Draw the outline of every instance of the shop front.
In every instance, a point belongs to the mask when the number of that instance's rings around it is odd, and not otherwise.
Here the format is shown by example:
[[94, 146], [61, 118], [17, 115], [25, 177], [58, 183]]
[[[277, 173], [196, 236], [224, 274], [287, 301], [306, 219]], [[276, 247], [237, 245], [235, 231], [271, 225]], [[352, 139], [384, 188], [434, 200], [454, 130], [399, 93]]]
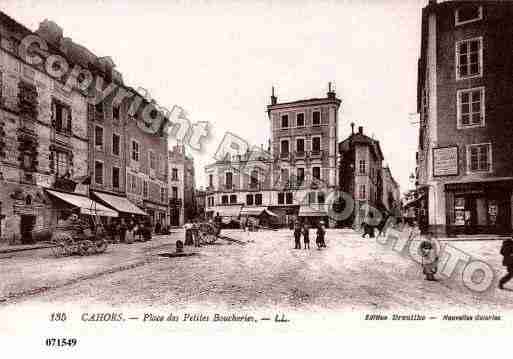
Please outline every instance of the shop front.
[[447, 234], [451, 235], [464, 234], [506, 234], [511, 232], [511, 198], [513, 186], [513, 181], [506, 181], [482, 182], [445, 184], [446, 200]]

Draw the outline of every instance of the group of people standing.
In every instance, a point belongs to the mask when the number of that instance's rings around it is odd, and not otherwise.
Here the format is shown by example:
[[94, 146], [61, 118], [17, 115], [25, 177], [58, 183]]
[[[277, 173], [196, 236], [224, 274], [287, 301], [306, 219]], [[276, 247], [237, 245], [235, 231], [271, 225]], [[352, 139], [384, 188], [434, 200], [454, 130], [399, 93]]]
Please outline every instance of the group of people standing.
[[[306, 223], [295, 222], [293, 228], [294, 237], [295, 243], [295, 249], [301, 249], [301, 236], [303, 236], [304, 249], [310, 249], [310, 226]], [[316, 244], [319, 249], [326, 248], [326, 244], [325, 240], [326, 234], [326, 230], [322, 221], [317, 224], [316, 237]]]
[[192, 221], [188, 221], [188, 222], [184, 224], [185, 234], [185, 238], [184, 245], [194, 245], [194, 247], [201, 247], [199, 233], [199, 223], [197, 219], [193, 219]]
[[112, 238], [110, 239], [114, 242], [128, 243], [128, 244], [132, 243], [137, 240], [143, 241], [147, 241], [151, 240], [152, 236], [152, 228], [151, 221], [148, 219], [144, 221], [141, 221], [137, 219], [123, 218], [122, 219], [113, 221], [108, 225], [105, 226], [106, 234]]

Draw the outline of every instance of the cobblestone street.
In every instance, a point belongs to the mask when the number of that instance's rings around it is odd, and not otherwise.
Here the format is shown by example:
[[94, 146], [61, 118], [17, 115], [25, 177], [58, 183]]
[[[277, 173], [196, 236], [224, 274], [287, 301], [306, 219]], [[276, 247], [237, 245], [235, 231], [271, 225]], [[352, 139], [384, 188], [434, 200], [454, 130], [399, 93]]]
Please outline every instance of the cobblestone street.
[[[489, 310], [513, 308], [513, 292], [493, 289], [484, 294], [476, 295], [461, 284], [458, 275], [439, 282], [424, 282], [421, 268], [418, 264], [369, 238], [363, 240], [359, 234], [349, 230], [328, 230], [328, 248], [320, 251], [316, 249], [306, 250], [294, 250], [290, 230], [245, 233], [237, 230], [226, 230], [222, 234], [248, 243], [242, 244], [220, 240], [215, 244], [197, 249], [198, 256], [174, 258], [161, 257], [157, 254], [174, 251], [174, 242], [182, 236], [181, 231], [165, 237], [158, 237], [151, 242], [128, 245], [122, 244], [111, 246], [107, 253], [98, 256], [53, 258], [48, 250], [31, 251], [16, 255], [6, 255], [2, 258], [0, 296], [7, 304], [15, 302], [48, 303], [162, 306], [171, 306], [177, 310], [196, 308], [252, 309], [309, 310], [437, 310], [469, 307], [473, 309]], [[456, 247], [490, 263], [500, 275], [502, 269], [498, 252], [501, 241], [454, 242]]]

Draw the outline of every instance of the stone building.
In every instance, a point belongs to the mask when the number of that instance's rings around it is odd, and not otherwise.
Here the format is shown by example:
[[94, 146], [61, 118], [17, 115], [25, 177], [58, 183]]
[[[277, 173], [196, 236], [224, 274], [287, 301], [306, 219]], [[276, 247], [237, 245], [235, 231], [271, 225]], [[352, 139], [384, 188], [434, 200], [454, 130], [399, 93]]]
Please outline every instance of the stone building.
[[[0, 226], [2, 240], [13, 242], [23, 239], [29, 240], [34, 230], [53, 228], [59, 218], [71, 209], [78, 210], [83, 215], [97, 214], [105, 218], [127, 213], [152, 216], [154, 220], [167, 221], [167, 139], [162, 128], [155, 132], [141, 130], [142, 111], [153, 103], [144, 99], [134, 90], [124, 85], [121, 74], [115, 70], [113, 61], [107, 57], [97, 57], [84, 47], [63, 36], [62, 28], [47, 19], [41, 23], [37, 31], [33, 32], [0, 11], [0, 129], [3, 137], [0, 143], [0, 199], [1, 203]], [[102, 101], [90, 101], [96, 94], [92, 91], [100, 80], [115, 90]], [[142, 99], [139, 107], [131, 111], [133, 103], [126, 98], [118, 104], [112, 101], [121, 90]], [[135, 140], [139, 145], [137, 158], [145, 164], [139, 166], [132, 161]], [[39, 45], [28, 49], [20, 43], [29, 36]], [[83, 73], [88, 73], [95, 80], [84, 86]], [[126, 192], [136, 194], [128, 201]], [[77, 74], [70, 69], [81, 68]], [[133, 204], [138, 201], [143, 210]], [[163, 128], [167, 119], [161, 122]], [[140, 179], [129, 182], [136, 177]]]
[[354, 210], [351, 216], [341, 221], [340, 225], [347, 226], [353, 225], [359, 228], [369, 205], [379, 210], [387, 208], [383, 203], [383, 183], [382, 162], [384, 158], [381, 149], [379, 141], [365, 135], [362, 126], [358, 126], [358, 132], [354, 133], [354, 124], [351, 124], [352, 131], [351, 135], [339, 144], [340, 161], [339, 168], [340, 189], [344, 192], [351, 195], [354, 200]]
[[[1, 192], [1, 239], [9, 241], [30, 240], [30, 231], [49, 227], [57, 222], [58, 216], [54, 209], [55, 201], [61, 200], [49, 194], [43, 188], [51, 189], [60, 192], [74, 192], [79, 178], [86, 176], [88, 171], [87, 103], [84, 94], [77, 90], [65, 88], [63, 81], [48, 74], [43, 64], [36, 65], [27, 63], [20, 55], [20, 44], [23, 38], [34, 33], [5, 14], [0, 12], [0, 125], [1, 129], [0, 178]], [[45, 30], [44, 22], [39, 30]]]
[[513, 21], [513, 3], [500, 1], [448, 1], [439, 3], [431, 1], [422, 11], [421, 50], [418, 66], [418, 95], [417, 107], [420, 118], [416, 176], [417, 182], [419, 220], [422, 230], [440, 234], [510, 233], [512, 226], [513, 164], [511, 157], [513, 150], [511, 119], [513, 111]]
[[218, 214], [223, 217], [237, 218], [248, 213], [261, 213], [265, 211], [278, 218], [283, 226], [299, 218], [314, 223], [321, 219], [334, 226], [334, 221], [328, 218], [327, 196], [338, 187], [336, 166], [338, 110], [341, 102], [336, 96], [330, 85], [326, 98], [315, 98], [279, 103], [273, 89], [271, 104], [267, 106], [270, 134], [269, 149], [250, 149], [243, 145], [237, 150], [209, 165], [205, 169], [208, 180], [206, 212], [211, 215]]

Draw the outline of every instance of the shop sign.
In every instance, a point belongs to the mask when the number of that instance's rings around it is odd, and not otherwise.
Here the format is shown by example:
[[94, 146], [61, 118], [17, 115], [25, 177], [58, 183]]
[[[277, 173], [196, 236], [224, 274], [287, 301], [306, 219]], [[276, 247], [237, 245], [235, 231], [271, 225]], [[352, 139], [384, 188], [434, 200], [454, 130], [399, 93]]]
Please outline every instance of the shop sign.
[[450, 147], [445, 147], [433, 148], [433, 176], [451, 176], [458, 175], [458, 146], [452, 146]]

